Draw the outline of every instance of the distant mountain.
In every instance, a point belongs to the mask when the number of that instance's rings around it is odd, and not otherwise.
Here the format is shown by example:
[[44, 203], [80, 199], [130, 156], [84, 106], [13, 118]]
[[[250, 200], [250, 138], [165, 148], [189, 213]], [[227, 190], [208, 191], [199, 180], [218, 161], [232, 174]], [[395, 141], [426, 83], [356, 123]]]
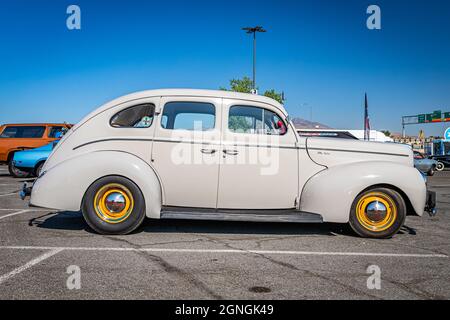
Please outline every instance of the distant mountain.
[[332, 128], [328, 126], [318, 122], [313, 122], [300, 118], [296, 117], [298, 118], [293, 118], [291, 119], [294, 125], [297, 129], [332, 129]]

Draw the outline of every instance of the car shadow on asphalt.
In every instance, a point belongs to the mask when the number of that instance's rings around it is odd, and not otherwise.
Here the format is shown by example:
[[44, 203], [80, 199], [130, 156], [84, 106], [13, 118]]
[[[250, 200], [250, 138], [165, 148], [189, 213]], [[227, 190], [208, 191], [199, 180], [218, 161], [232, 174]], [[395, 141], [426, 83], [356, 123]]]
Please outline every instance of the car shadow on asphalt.
[[[144, 223], [132, 234], [137, 234], [145, 232], [152, 233], [189, 233], [230, 234], [291, 235], [305, 235], [312, 236], [316, 235], [327, 236], [335, 236], [339, 235], [354, 236], [354, 235], [347, 225], [326, 223], [319, 224], [311, 223], [306, 224], [296, 223], [278, 223], [220, 221], [186, 220], [179, 220], [173, 219], [167, 220], [149, 219], [145, 219]], [[46, 213], [34, 218], [30, 219], [28, 225], [34, 227], [46, 229], [60, 230], [85, 231], [94, 234], [95, 233], [85, 222], [80, 212], [74, 212], [64, 211], [62, 212], [56, 212]]]
[[318, 235], [335, 236], [339, 234], [343, 234], [347, 235], [351, 233], [344, 225], [330, 224], [326, 223], [318, 224], [312, 224], [269, 222], [255, 222], [233, 221], [214, 221], [192, 220], [157, 220], [147, 219], [142, 227], [137, 230], [137, 232], [141, 231], [153, 233], [197, 233], [220, 234], [238, 234], [283, 235]]

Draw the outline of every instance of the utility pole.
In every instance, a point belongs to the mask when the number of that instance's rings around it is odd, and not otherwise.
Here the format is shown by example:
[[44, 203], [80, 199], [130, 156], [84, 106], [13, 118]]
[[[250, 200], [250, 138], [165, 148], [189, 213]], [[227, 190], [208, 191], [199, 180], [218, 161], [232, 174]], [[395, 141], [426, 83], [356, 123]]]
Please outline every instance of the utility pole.
[[253, 34], [253, 78], [252, 82], [253, 88], [253, 93], [256, 94], [256, 46], [256, 33], [259, 32], [266, 32], [266, 30], [262, 28], [264, 27], [258, 26], [254, 27], [246, 27], [241, 29], [245, 31], [246, 31], [247, 34]]

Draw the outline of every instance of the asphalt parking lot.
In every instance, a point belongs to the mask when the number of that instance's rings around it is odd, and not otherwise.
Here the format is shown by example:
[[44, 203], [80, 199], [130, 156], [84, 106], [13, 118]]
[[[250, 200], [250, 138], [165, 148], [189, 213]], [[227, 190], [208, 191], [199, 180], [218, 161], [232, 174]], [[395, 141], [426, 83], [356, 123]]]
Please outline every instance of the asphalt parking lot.
[[[23, 180], [10, 177], [5, 166], [0, 166], [0, 299], [313, 299], [450, 299], [450, 171], [440, 172], [428, 180], [430, 188], [438, 193], [438, 216], [408, 217], [405, 226], [397, 236], [388, 240], [369, 240], [356, 237], [345, 226], [329, 224], [315, 225], [188, 221], [146, 221], [144, 226], [134, 233], [126, 236], [101, 236], [90, 231], [79, 213], [31, 208], [17, 196]], [[67, 272], [79, 269], [79, 288], [67, 285], [74, 273]], [[381, 278], [380, 287], [367, 286], [373, 282], [374, 270], [379, 270]]]

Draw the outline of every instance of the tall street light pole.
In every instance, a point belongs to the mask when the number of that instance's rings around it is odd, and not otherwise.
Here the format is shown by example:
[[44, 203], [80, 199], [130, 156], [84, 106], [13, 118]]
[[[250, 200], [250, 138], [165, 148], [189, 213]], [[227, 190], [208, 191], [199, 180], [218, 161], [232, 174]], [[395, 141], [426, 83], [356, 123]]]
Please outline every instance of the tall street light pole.
[[266, 32], [266, 30], [262, 28], [264, 27], [258, 26], [254, 27], [246, 27], [241, 29], [247, 32], [245, 33], [252, 34], [253, 34], [253, 90], [255, 94], [256, 92], [256, 33], [259, 32]]

